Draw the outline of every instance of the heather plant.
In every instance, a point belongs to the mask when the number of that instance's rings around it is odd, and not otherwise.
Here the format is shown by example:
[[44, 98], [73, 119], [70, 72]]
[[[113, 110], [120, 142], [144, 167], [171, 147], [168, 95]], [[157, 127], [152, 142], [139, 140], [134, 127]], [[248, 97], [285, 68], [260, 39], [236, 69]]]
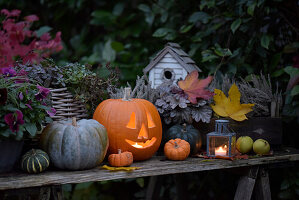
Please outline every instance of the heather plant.
[[38, 63], [45, 57], [49, 57], [53, 53], [59, 52], [63, 48], [61, 42], [61, 32], [57, 32], [55, 38], [52, 40], [50, 34], [45, 30], [34, 31], [30, 29], [33, 23], [40, 19], [35, 15], [24, 16], [24, 21], [18, 21], [20, 16], [21, 12], [20, 10], [14, 10], [10, 11], [6, 9], [2, 9], [1, 14], [5, 16], [4, 20], [1, 22], [0, 33], [0, 69], [7, 67], [13, 67], [16, 60], [20, 60], [24, 63]]
[[47, 100], [50, 92], [49, 89], [43, 87], [33, 82], [26, 76], [24, 71], [17, 72], [11, 68], [4, 68], [4, 73], [0, 75], [0, 140], [5, 139], [13, 139], [20, 140], [26, 137], [34, 137], [37, 132], [41, 130], [44, 123], [49, 123], [53, 120], [49, 117], [55, 115], [55, 109], [50, 107], [47, 103]]

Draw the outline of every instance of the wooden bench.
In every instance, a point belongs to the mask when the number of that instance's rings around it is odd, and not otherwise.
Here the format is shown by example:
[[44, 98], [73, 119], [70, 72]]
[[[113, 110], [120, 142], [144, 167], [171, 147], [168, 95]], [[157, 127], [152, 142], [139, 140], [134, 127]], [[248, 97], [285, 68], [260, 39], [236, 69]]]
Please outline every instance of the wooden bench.
[[140, 162], [136, 162], [131, 166], [142, 167], [139, 169], [131, 172], [121, 171], [112, 172], [101, 168], [101, 166], [93, 169], [81, 171], [53, 171], [49, 170], [43, 173], [30, 175], [20, 172], [16, 172], [5, 174], [0, 174], [0, 198], [11, 193], [16, 193], [16, 189], [21, 194], [27, 191], [34, 192], [39, 192], [39, 199], [62, 199], [61, 185], [78, 183], [102, 181], [121, 179], [144, 177], [151, 176], [146, 197], [148, 199], [155, 199], [157, 187], [157, 176], [164, 175], [176, 174], [179, 179], [181, 174], [191, 172], [199, 172], [211, 170], [222, 170], [234, 168], [248, 168], [247, 173], [240, 177], [238, 186], [235, 195], [235, 199], [251, 199], [254, 187], [257, 183], [259, 190], [259, 197], [262, 199], [271, 199], [270, 186], [269, 187], [268, 169], [272, 167], [274, 168], [288, 164], [297, 164], [299, 160], [299, 150], [293, 149], [286, 149], [280, 152], [276, 152], [271, 156], [266, 156], [247, 159], [234, 160], [232, 161], [228, 160], [214, 159], [195, 158], [191, 157], [183, 161], [172, 161], [166, 160], [164, 156], [156, 156], [146, 161]]

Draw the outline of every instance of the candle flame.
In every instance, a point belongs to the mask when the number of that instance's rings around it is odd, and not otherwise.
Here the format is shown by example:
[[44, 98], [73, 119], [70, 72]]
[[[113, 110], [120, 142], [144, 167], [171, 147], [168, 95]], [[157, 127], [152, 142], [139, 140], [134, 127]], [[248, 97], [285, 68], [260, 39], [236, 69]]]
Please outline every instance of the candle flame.
[[215, 149], [217, 150], [215, 151], [220, 152], [226, 152], [226, 147], [222, 148], [223, 147], [220, 147]]
[[137, 148], [143, 148], [143, 146], [138, 144], [137, 142], [133, 145], [131, 145]]

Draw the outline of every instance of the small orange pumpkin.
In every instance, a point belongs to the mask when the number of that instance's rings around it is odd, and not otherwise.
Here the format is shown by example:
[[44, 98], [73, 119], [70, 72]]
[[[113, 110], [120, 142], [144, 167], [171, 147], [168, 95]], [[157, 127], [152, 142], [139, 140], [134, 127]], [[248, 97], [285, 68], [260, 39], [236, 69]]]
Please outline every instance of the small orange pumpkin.
[[108, 161], [111, 166], [118, 167], [128, 166], [132, 164], [133, 162], [133, 155], [132, 153], [127, 151], [125, 152], [121, 152], [121, 149], [118, 149], [118, 154], [110, 154], [108, 158]]
[[189, 156], [190, 152], [190, 145], [187, 141], [177, 138], [176, 139], [172, 139], [167, 142], [164, 147], [164, 153], [166, 157], [170, 160], [184, 160]]

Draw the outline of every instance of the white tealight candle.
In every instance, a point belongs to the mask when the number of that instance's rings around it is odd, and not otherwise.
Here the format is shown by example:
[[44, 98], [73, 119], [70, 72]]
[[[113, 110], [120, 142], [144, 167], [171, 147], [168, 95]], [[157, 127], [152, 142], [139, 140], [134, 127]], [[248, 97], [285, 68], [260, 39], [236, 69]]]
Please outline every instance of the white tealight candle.
[[224, 147], [223, 149], [222, 146], [215, 149], [215, 155], [218, 156], [216, 155], [221, 156], [226, 156], [227, 152], [227, 148]]

